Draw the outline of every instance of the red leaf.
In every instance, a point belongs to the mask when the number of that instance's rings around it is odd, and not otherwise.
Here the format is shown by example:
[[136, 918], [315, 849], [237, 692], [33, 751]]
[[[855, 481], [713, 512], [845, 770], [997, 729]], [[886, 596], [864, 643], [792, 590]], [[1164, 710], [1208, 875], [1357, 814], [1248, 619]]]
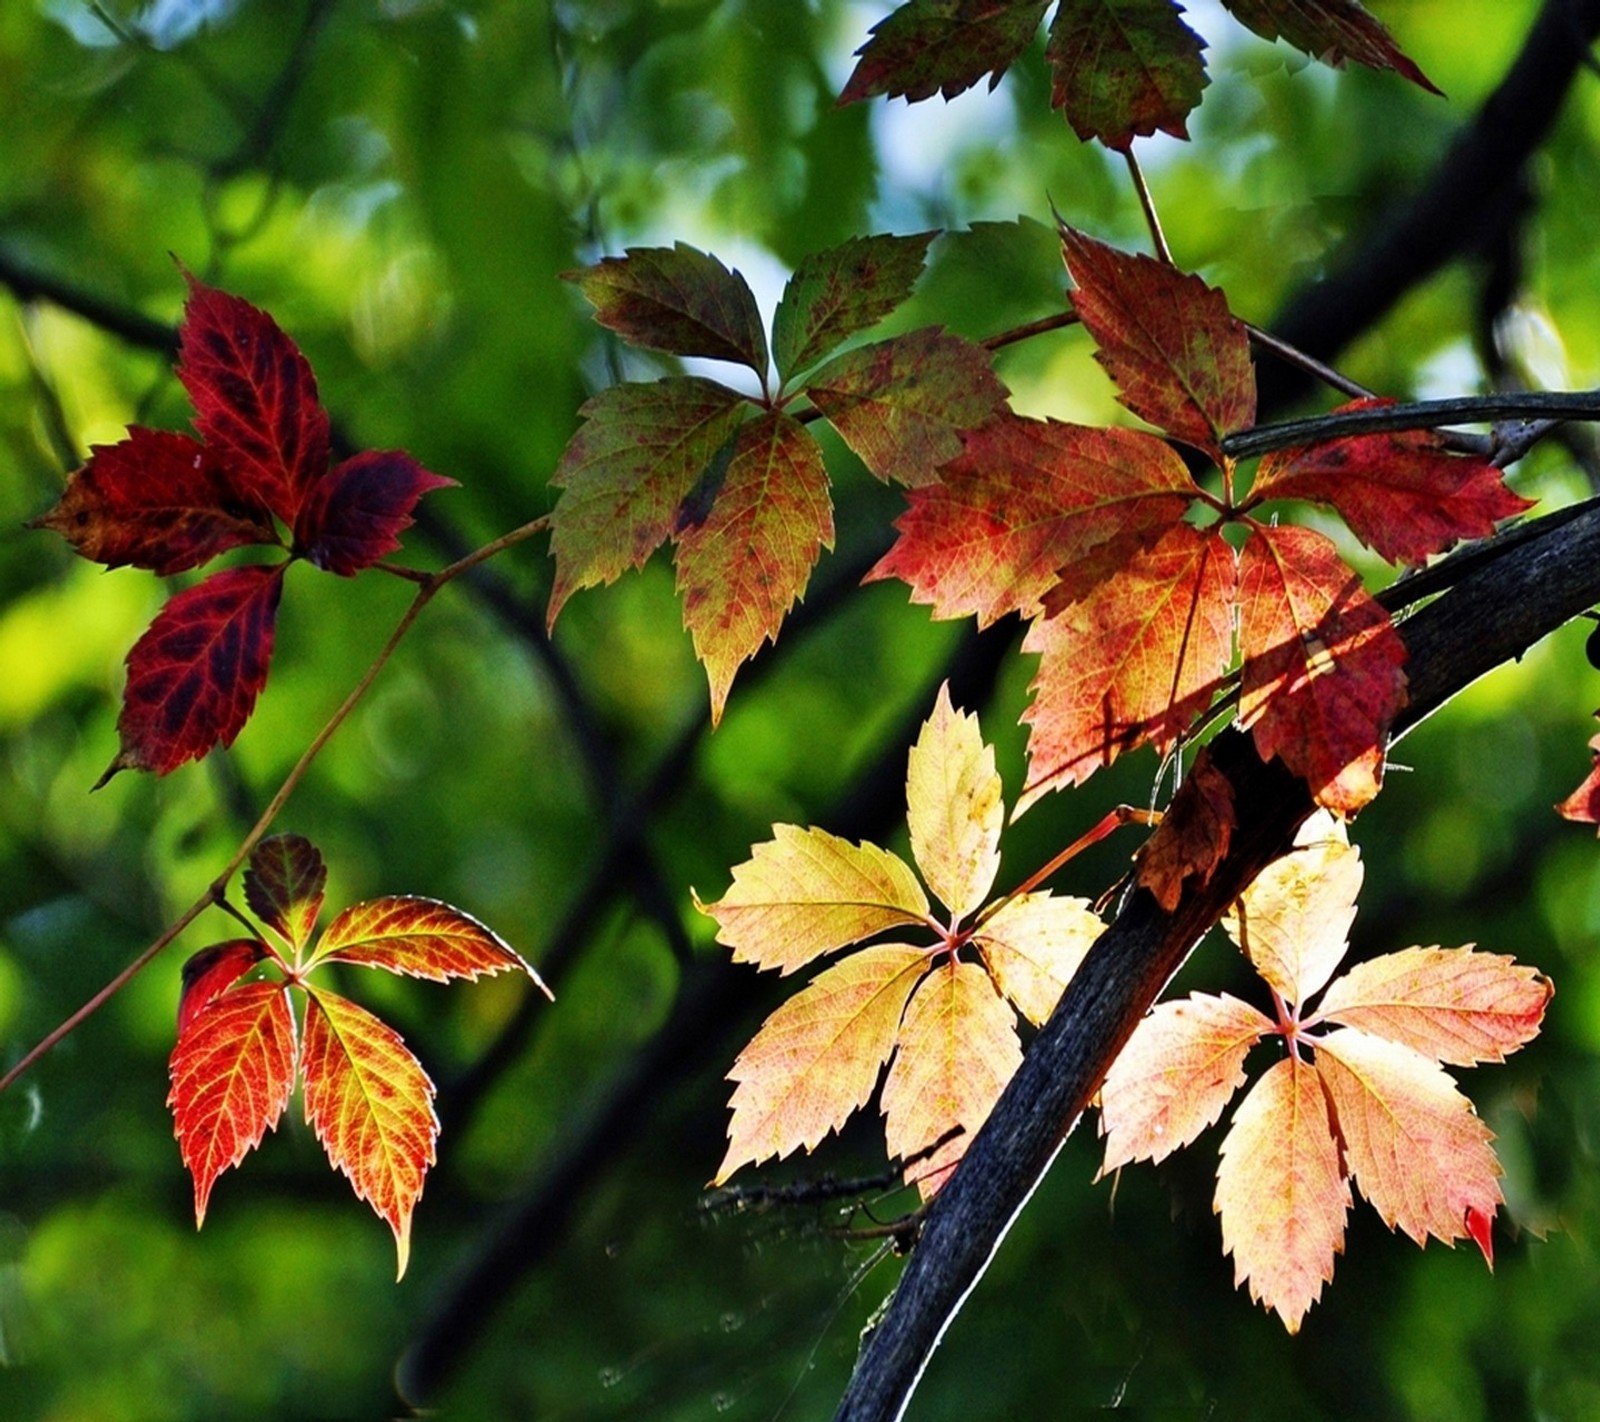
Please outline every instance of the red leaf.
[[194, 1180], [197, 1227], [202, 1224], [212, 1186], [220, 1172], [239, 1163], [278, 1122], [293, 1086], [295, 1050], [294, 1025], [283, 982], [259, 982], [230, 988], [201, 1008], [180, 1035], [169, 1060], [171, 1087], [168, 1100], [182, 1157]]
[[252, 853], [243, 881], [246, 900], [252, 910], [298, 954], [309, 942], [323, 904], [327, 873], [321, 854], [307, 838], [296, 834], [279, 834], [263, 840]]
[[140, 768], [163, 774], [206, 754], [215, 744], [230, 745], [248, 718], [267, 675], [285, 566], [281, 564], [226, 569], [173, 596], [127, 656], [128, 677], [118, 727], [122, 748], [95, 788], [123, 769]]
[[421, 497], [433, 489], [454, 485], [456, 481], [429, 472], [407, 454], [394, 451], [365, 451], [340, 463], [312, 486], [295, 523], [295, 546], [314, 566], [348, 577], [402, 547], [397, 535], [414, 522], [414, 510]]
[[1135, 854], [1139, 881], [1169, 914], [1177, 907], [1186, 879], [1195, 878], [1200, 886], [1207, 884], [1216, 866], [1226, 854], [1236, 820], [1232, 784], [1212, 763], [1209, 747], [1202, 748], [1182, 786], [1169, 805], [1159, 826]]
[[1478, 1246], [1491, 1272], [1494, 1267], [1492, 1230], [1493, 1214], [1470, 1208], [1466, 1212], [1464, 1223], [1466, 1232]]
[[[1532, 503], [1506, 488], [1501, 472], [1486, 460], [1447, 452], [1441, 436], [1431, 430], [1348, 437], [1270, 454], [1262, 461], [1250, 500], [1301, 499], [1329, 504], [1337, 509], [1356, 536], [1387, 560], [1418, 563], [1461, 539], [1488, 536], [1500, 520], [1530, 509]], [[1388, 400], [1361, 400], [1340, 409], [1377, 408], [1394, 402]]]
[[1187, 139], [1186, 117], [1199, 103], [1208, 80], [1201, 56], [1203, 42], [1180, 20], [1181, 8], [1167, 0], [1064, 0], [1052, 25], [1047, 55], [1053, 69], [1052, 106], [1060, 108], [1080, 140], [1097, 139], [1111, 148], [1127, 150], [1136, 136], [1150, 136], [1158, 130]]
[[1222, 463], [1222, 436], [1252, 426], [1255, 416], [1255, 384], [1246, 329], [1229, 311], [1223, 294], [1197, 278], [1150, 257], [1120, 252], [1063, 225], [1061, 231], [1065, 258], [1076, 287], [1073, 305], [1098, 346], [1097, 357], [1117, 384], [1122, 402], [1134, 413]]
[[92, 446], [90, 461], [72, 475], [57, 505], [29, 526], [51, 528], [67, 539], [81, 556], [109, 567], [132, 565], [166, 576], [195, 567], [228, 549], [241, 545], [281, 541], [265, 504], [239, 488], [229, 467], [211, 450], [189, 436], [131, 426], [126, 439], [116, 444]]
[[180, 330], [180, 358], [177, 372], [196, 408], [196, 428], [218, 458], [231, 465], [234, 482], [292, 526], [307, 490], [327, 471], [330, 420], [319, 402], [315, 375], [296, 345], [265, 312], [237, 297], [208, 287], [186, 273], [190, 293]]
[[1387, 30], [1356, 0], [1222, 0], [1239, 21], [1269, 41], [1280, 37], [1313, 57], [1337, 68], [1350, 59], [1377, 69], [1390, 69], [1435, 94], [1440, 92], [1400, 50]]
[[1261, 757], [1277, 756], [1308, 784], [1319, 803], [1340, 814], [1353, 815], [1377, 793], [1387, 729], [1405, 700], [1404, 647], [1386, 612], [1365, 590], [1326, 537], [1305, 528], [1258, 528], [1245, 545], [1240, 564], [1240, 643], [1243, 659], [1240, 718], [1252, 730]]
[[1048, 0], [910, 0], [872, 28], [870, 40], [857, 52], [859, 61], [839, 97], [840, 105], [879, 95], [905, 97], [912, 102], [940, 93], [949, 100], [988, 75], [990, 88], [1035, 37]]
[[932, 604], [937, 618], [976, 615], [981, 627], [1014, 610], [1033, 616], [1061, 569], [1116, 533], [1161, 526], [1181, 518], [1196, 488], [1182, 460], [1165, 442], [1133, 430], [1103, 429], [1004, 415], [965, 436], [963, 453], [943, 470], [940, 483], [911, 492], [907, 511], [895, 522], [901, 538], [868, 575], [868, 581], [896, 576], [911, 585], [913, 602]]
[[592, 267], [564, 274], [596, 308], [596, 321], [633, 344], [679, 355], [721, 359], [747, 365], [764, 381], [768, 362], [766, 339], [755, 299], [741, 274], [729, 270], [717, 259], [681, 242], [670, 248], [632, 248], [621, 258], [605, 258]]
[[435, 1162], [438, 1125], [432, 1106], [435, 1087], [397, 1033], [362, 1007], [325, 989], [308, 987], [303, 1058], [305, 1114], [333, 1165], [347, 1176], [358, 1197], [369, 1202], [395, 1233], [399, 1278], [404, 1276], [409, 1256], [411, 1217], [429, 1166]]
[[1589, 744], [1596, 761], [1588, 776], [1575, 791], [1555, 807], [1559, 814], [1573, 821], [1600, 824], [1600, 735], [1596, 735]]
[[1043, 654], [1033, 686], [1035, 700], [1023, 717], [1030, 725], [1028, 783], [1018, 801], [1017, 814], [1047, 791], [1080, 782], [1127, 751], [1151, 741], [1164, 752], [1210, 702], [1231, 659], [1235, 557], [1219, 534], [1177, 522], [1152, 547], [1135, 552], [1118, 566], [1110, 564], [1117, 545], [1104, 545], [1073, 566], [1047, 602], [1048, 615], [1032, 623], [1022, 650]]
[[198, 1014], [212, 1001], [266, 956], [262, 943], [254, 939], [235, 939], [208, 947], [193, 954], [182, 966], [178, 1016], [178, 1036], [182, 1037]]

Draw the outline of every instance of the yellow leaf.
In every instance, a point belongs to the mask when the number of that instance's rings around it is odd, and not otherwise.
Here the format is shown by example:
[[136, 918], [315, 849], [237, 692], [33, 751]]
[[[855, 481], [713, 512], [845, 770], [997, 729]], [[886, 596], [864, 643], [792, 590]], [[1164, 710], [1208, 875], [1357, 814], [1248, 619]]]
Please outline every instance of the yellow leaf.
[[972, 938], [999, 988], [1032, 1024], [1041, 1025], [1050, 1016], [1074, 972], [1105, 925], [1082, 898], [1057, 898], [1047, 892], [1017, 896], [983, 922]]
[[946, 682], [940, 689], [936, 705], [909, 756], [907, 786], [908, 820], [913, 855], [931, 890], [957, 921], [979, 908], [999, 872], [999, 840], [1004, 818], [1003, 791], [992, 748], [983, 743], [977, 717], [954, 711]]

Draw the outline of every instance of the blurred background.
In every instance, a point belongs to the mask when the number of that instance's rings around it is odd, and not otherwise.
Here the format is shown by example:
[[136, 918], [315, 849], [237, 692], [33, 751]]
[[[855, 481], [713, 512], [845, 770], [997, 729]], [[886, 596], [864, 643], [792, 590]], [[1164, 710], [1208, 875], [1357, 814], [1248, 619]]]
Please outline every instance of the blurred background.
[[[842, 1227], [900, 1214], [873, 1113], [817, 1153], [737, 1177], [745, 1196], [706, 1196], [723, 1145], [728, 1065], [791, 984], [728, 964], [689, 892], [712, 898], [777, 820], [904, 845], [904, 754], [945, 676], [997, 745], [1009, 799], [1021, 788], [1030, 667], [1013, 621], [986, 632], [932, 622], [897, 583], [858, 587], [902, 502], [830, 445], [840, 538], [778, 642], [742, 672], [714, 735], [664, 555], [612, 587], [578, 594], [545, 637], [551, 564], [535, 540], [438, 598], [278, 821], [317, 842], [331, 866], [329, 909], [388, 892], [443, 897], [493, 925], [552, 981], [555, 1006], [510, 979], [444, 988], [369, 976], [344, 986], [400, 1028], [439, 1084], [443, 1132], [400, 1286], [389, 1232], [330, 1170], [298, 1111], [216, 1190], [201, 1234], [164, 1105], [180, 963], [234, 928], [213, 912], [0, 1099], [0, 1416], [87, 1422], [405, 1416], [407, 1398], [451, 1417], [808, 1419], [829, 1416], [899, 1261]], [[160, 780], [128, 773], [88, 793], [114, 752], [122, 658], [169, 590], [142, 571], [103, 572], [23, 523], [53, 504], [70, 469], [133, 423], [185, 429], [190, 410], [169, 365], [185, 267], [269, 310], [308, 354], [342, 440], [405, 450], [461, 486], [431, 497], [403, 557], [429, 569], [549, 508], [551, 471], [594, 390], [667, 368], [608, 339], [560, 273], [628, 246], [688, 241], [744, 271], [768, 316], [798, 259], [860, 232], [944, 229], [914, 303], [892, 320], [987, 336], [1060, 310], [1064, 281], [1049, 204], [1082, 229], [1129, 246], [1147, 239], [1121, 160], [1075, 140], [1050, 103], [1041, 42], [988, 94], [834, 107], [855, 50], [888, 6], [827, 1], [11, 0], [0, 11], [0, 1049], [7, 1066], [103, 984], [202, 891], [410, 601], [399, 579], [289, 576], [270, 684], [234, 749]], [[1127, 1405], [1164, 1418], [1600, 1418], [1600, 856], [1591, 832], [1550, 812], [1584, 776], [1600, 683], [1576, 624], [1477, 685], [1399, 745], [1386, 791], [1353, 828], [1368, 870], [1353, 954], [1473, 942], [1539, 966], [1558, 986], [1543, 1036], [1506, 1065], [1462, 1073], [1507, 1169], [1493, 1277], [1472, 1248], [1417, 1250], [1358, 1203], [1334, 1282], [1296, 1340], [1234, 1288], [1210, 1206], [1217, 1130], [1167, 1165], [1096, 1184], [1095, 1126], [1077, 1130], [933, 1361], [912, 1418], [1045, 1417]], [[1425, 184], [1519, 53], [1539, 7], [1529, 0], [1397, 0], [1374, 7], [1447, 99], [1381, 73], [1332, 71], [1251, 37], [1210, 0], [1191, 4], [1212, 75], [1190, 142], [1138, 145], [1176, 257], [1265, 325]], [[1600, 82], [1580, 68], [1549, 137], [1514, 181], [1519, 200], [1338, 355], [1350, 375], [1397, 397], [1471, 393], [1511, 382], [1573, 388], [1600, 382], [1592, 204], [1600, 181]], [[1079, 331], [1014, 345], [997, 362], [1021, 409], [1092, 422], [1125, 419]], [[1037, 807], [1005, 839], [1002, 884], [1014, 884], [1118, 802], [1149, 803], [1157, 767], [1148, 751]], [[1582, 430], [1524, 460], [1512, 482], [1553, 507], [1593, 491], [1593, 440]], [[1125, 830], [1058, 875], [1058, 890], [1096, 897], [1122, 875], [1137, 841]], [[1177, 985], [1251, 993], [1239, 956], [1220, 936], [1199, 948]]]

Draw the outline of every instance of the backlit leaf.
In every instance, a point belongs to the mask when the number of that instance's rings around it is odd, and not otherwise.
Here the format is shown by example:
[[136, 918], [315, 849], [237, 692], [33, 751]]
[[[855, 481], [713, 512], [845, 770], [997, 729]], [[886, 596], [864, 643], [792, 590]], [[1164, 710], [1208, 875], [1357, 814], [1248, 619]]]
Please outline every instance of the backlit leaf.
[[1041, 892], [1016, 896], [990, 915], [974, 931], [972, 940], [1000, 991], [1034, 1026], [1042, 1025], [1054, 1010], [1066, 986], [1105, 925], [1085, 900]]
[[1462, 1065], [1501, 1060], [1536, 1036], [1554, 989], [1536, 970], [1516, 963], [1511, 957], [1475, 951], [1469, 948], [1416, 947], [1360, 962], [1332, 983], [1320, 1004], [1316, 1020], [1330, 1020], [1375, 1033], [1447, 1064]]
[[327, 877], [326, 866], [318, 849], [306, 838], [297, 834], [280, 834], [264, 839], [253, 851], [243, 880], [246, 901], [255, 914], [297, 953], [309, 943], [322, 908]]
[[1223, 0], [1223, 4], [1239, 21], [1268, 40], [1280, 38], [1326, 64], [1340, 66], [1350, 59], [1374, 68], [1393, 70], [1429, 91], [1439, 92], [1417, 66], [1401, 52], [1388, 31], [1356, 0]]
[[715, 904], [696, 904], [718, 922], [717, 941], [733, 949], [733, 960], [791, 972], [822, 955], [888, 929], [924, 923], [930, 910], [926, 896], [911, 869], [899, 857], [870, 843], [857, 845], [819, 829], [777, 824], [772, 840], [754, 846], [751, 858], [734, 869], [730, 890]]
[[1102, 1176], [1136, 1159], [1157, 1162], [1190, 1143], [1215, 1122], [1245, 1077], [1243, 1063], [1250, 1048], [1274, 1028], [1272, 1021], [1234, 996], [1195, 994], [1180, 1000], [1158, 1004], [1140, 1023], [1107, 1074], [1101, 1089], [1101, 1132], [1107, 1138]]
[[267, 954], [259, 940], [242, 938], [212, 945], [193, 954], [182, 966], [178, 1018], [178, 1034], [181, 1039], [195, 1018], [206, 1006], [264, 958]]
[[1080, 140], [1097, 139], [1113, 149], [1128, 149], [1136, 136], [1150, 136], [1158, 130], [1187, 139], [1186, 116], [1199, 104], [1207, 79], [1202, 58], [1203, 42], [1181, 21], [1182, 7], [1167, 0], [1063, 0], [1052, 26], [1047, 54], [1053, 70], [1052, 105], [1061, 109]]
[[712, 470], [720, 488], [733, 434], [750, 407], [737, 393], [715, 382], [695, 377], [673, 377], [647, 383], [628, 383], [608, 388], [585, 403], [580, 411], [585, 421], [565, 448], [551, 482], [564, 490], [551, 513], [551, 550], [557, 566], [547, 615], [551, 626], [568, 597], [579, 588], [612, 581], [630, 567], [639, 568], [672, 533], [681, 506]]
[[922, 271], [927, 249], [936, 233], [926, 232], [906, 236], [876, 235], [853, 238], [840, 245], [804, 258], [787, 284], [773, 321], [773, 353], [778, 375], [785, 382], [829, 354], [844, 340], [876, 323], [906, 300]]
[[999, 840], [1004, 820], [1003, 789], [992, 748], [984, 743], [976, 716], [955, 711], [950, 700], [947, 683], [940, 688], [935, 707], [909, 755], [907, 786], [908, 822], [913, 856], [930, 890], [957, 921], [975, 910], [986, 898], [1000, 867]]
[[414, 511], [421, 497], [433, 489], [455, 485], [456, 481], [429, 472], [408, 455], [397, 451], [365, 451], [340, 463], [311, 487], [295, 526], [296, 546], [313, 565], [342, 576], [351, 576], [400, 548], [399, 534], [414, 522]]
[[359, 1198], [367, 1201], [392, 1229], [397, 1243], [398, 1277], [404, 1276], [409, 1256], [411, 1217], [429, 1167], [434, 1163], [438, 1123], [431, 1106], [435, 1087], [397, 1033], [359, 1005], [321, 988], [308, 986], [302, 1061], [306, 1117], [334, 1166], [346, 1175]]
[[1595, 759], [1588, 776], [1573, 792], [1555, 807], [1558, 814], [1576, 822], [1600, 824], [1600, 734], [1588, 743]]
[[206, 754], [215, 744], [230, 745], [246, 721], [266, 680], [286, 564], [228, 568], [171, 598], [127, 656], [127, 680], [118, 728], [122, 748], [98, 784], [123, 769], [136, 768], [165, 773]]
[[1113, 534], [1163, 526], [1182, 517], [1196, 488], [1180, 457], [1163, 441], [1130, 429], [1098, 429], [1006, 415], [965, 436], [963, 453], [944, 470], [939, 483], [910, 492], [908, 510], [895, 522], [901, 537], [868, 576], [870, 580], [897, 577], [911, 585], [913, 602], [931, 604], [940, 619], [975, 615], [982, 627], [1015, 610], [1032, 616], [1061, 569]]
[[81, 556], [109, 567], [133, 565], [166, 576], [201, 565], [223, 551], [241, 545], [279, 542], [279, 536], [265, 503], [239, 487], [228, 465], [205, 445], [185, 435], [133, 427], [119, 444], [92, 446], [88, 463], [72, 474], [57, 505], [29, 525], [52, 529], [63, 536]]
[[1013, 1012], [997, 992], [987, 972], [978, 963], [956, 962], [938, 966], [921, 981], [905, 1013], [893, 1062], [881, 1093], [889, 1154], [905, 1162], [907, 1183], [916, 1183], [924, 1199], [930, 1198], [947, 1180], [1022, 1059]]
[[729, 1148], [712, 1184], [720, 1184], [743, 1165], [787, 1155], [798, 1148], [812, 1149], [867, 1101], [892, 1050], [908, 998], [931, 962], [928, 950], [897, 946], [866, 947], [831, 967], [771, 1015], [737, 1059], [728, 1077], [737, 1084], [730, 1102]]
[[927, 328], [846, 352], [819, 369], [804, 390], [851, 448], [877, 477], [915, 487], [935, 481], [939, 469], [962, 452], [961, 434], [982, 425], [1004, 406], [1007, 391], [993, 373], [988, 353], [979, 345], [934, 328]]
[[766, 640], [774, 640], [785, 615], [804, 589], [822, 547], [832, 548], [834, 532], [827, 474], [817, 444], [796, 420], [773, 410], [741, 426], [711, 507], [704, 515], [679, 510], [676, 553], [677, 587], [683, 599], [683, 617], [710, 683], [713, 721], [719, 719], [736, 671]]
[[256, 982], [233, 987], [205, 1004], [180, 1034], [169, 1061], [171, 1088], [168, 1099], [182, 1158], [194, 1181], [197, 1228], [203, 1222], [212, 1186], [220, 1172], [238, 1164], [279, 1120], [293, 1086], [295, 1055], [294, 1025], [283, 982]]
[[1119, 252], [1063, 224], [1061, 234], [1066, 262], [1076, 287], [1072, 304], [1097, 344], [1097, 357], [1116, 383], [1121, 401], [1135, 414], [1221, 462], [1222, 436], [1251, 427], [1255, 417], [1255, 382], [1246, 329], [1229, 311], [1223, 294], [1194, 276], [1147, 256]]
[[838, 99], [842, 104], [882, 95], [917, 101], [939, 93], [948, 100], [988, 76], [991, 91], [1003, 73], [1035, 37], [1049, 0], [910, 0], [872, 27], [870, 40], [857, 52], [858, 62]]
[[1220, 1215], [1224, 1251], [1235, 1258], [1235, 1285], [1248, 1282], [1252, 1298], [1278, 1313], [1291, 1334], [1296, 1333], [1305, 1314], [1333, 1275], [1336, 1254], [1342, 1252], [1345, 1220], [1352, 1199], [1330, 1123], [1327, 1100], [1316, 1068], [1291, 1056], [1277, 1062], [1246, 1095], [1223, 1142], [1213, 1209]]
[[1227, 852], [1236, 820], [1232, 783], [1214, 766], [1208, 746], [1202, 748], [1154, 833], [1135, 854], [1139, 883], [1149, 890], [1168, 913], [1174, 911], [1181, 897], [1184, 883], [1192, 877], [1203, 887]]
[[595, 308], [595, 320], [635, 345], [679, 355], [716, 358], [749, 366], [764, 381], [768, 362], [766, 338], [755, 299], [742, 275], [725, 267], [717, 258], [680, 242], [671, 248], [632, 248], [622, 257], [609, 257], [588, 268], [565, 274]]

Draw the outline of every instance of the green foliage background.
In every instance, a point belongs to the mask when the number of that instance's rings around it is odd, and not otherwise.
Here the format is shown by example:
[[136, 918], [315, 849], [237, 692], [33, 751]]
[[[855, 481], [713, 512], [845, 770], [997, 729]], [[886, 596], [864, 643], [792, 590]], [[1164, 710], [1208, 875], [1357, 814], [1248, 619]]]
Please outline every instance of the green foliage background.
[[[219, 1184], [201, 1235], [163, 1104], [181, 959], [230, 929], [215, 913], [0, 1099], [0, 1416], [105, 1421], [394, 1415], [394, 1373], [451, 1417], [826, 1417], [897, 1267], [820, 1206], [708, 1211], [733, 1054], [786, 988], [729, 966], [692, 908], [778, 819], [894, 836], [906, 745], [955, 657], [1016, 794], [1029, 673], [1008, 625], [980, 641], [909, 606], [900, 586], [854, 587], [900, 504], [835, 448], [840, 540], [780, 643], [744, 672], [714, 736], [665, 563], [571, 602], [550, 644], [541, 630], [551, 566], [530, 543], [439, 598], [279, 822], [316, 840], [331, 864], [330, 906], [393, 891], [444, 897], [492, 924], [556, 981], [554, 1008], [507, 980], [455, 988], [363, 981], [357, 992], [401, 1027], [441, 1085], [442, 1155], [418, 1211], [412, 1269], [396, 1288], [389, 1234], [350, 1194], [296, 1118]], [[768, 312], [795, 261], [856, 232], [949, 228], [911, 310], [894, 319], [986, 335], [1057, 310], [1065, 276], [1045, 226], [1050, 203], [1094, 235], [1138, 245], [1144, 229], [1119, 159], [1079, 144], [1051, 110], [1039, 47], [991, 95], [834, 109], [832, 101], [878, 8], [844, 3], [489, 0], [17, 0], [0, 11], [0, 737], [0, 1052], [8, 1064], [101, 985], [203, 888], [409, 600], [398, 580], [290, 577], [271, 684], [234, 750], [160, 781], [128, 775], [87, 793], [114, 751], [121, 659], [164, 595], [146, 573], [101, 572], [22, 523], [48, 506], [86, 450], [135, 422], [182, 428], [188, 412], [160, 342], [184, 295], [172, 258], [271, 311], [308, 352], [341, 435], [357, 446], [403, 447], [462, 486], [434, 497], [407, 556], [430, 567], [547, 509], [549, 477], [587, 393], [655, 366], [604, 338], [558, 273], [627, 245], [689, 241], [744, 269]], [[1358, 1206], [1334, 1285], [1295, 1341], [1233, 1289], [1209, 1205], [1216, 1133], [1167, 1167], [1097, 1184], [1093, 1126], [1075, 1134], [933, 1362], [912, 1417], [1053, 1416], [1125, 1404], [1165, 1416], [1442, 1419], [1599, 1417], [1600, 852], [1548, 808], [1582, 778], [1599, 680], [1573, 627], [1473, 689], [1397, 748], [1406, 766], [1354, 829], [1369, 868], [1355, 951], [1473, 942], [1539, 965], [1559, 988], [1543, 1038], [1507, 1065], [1464, 1075], [1508, 1170], [1494, 1277], [1471, 1250], [1415, 1249]], [[1210, 3], [1190, 5], [1214, 76], [1190, 143], [1140, 145], [1175, 253], [1259, 323], [1421, 181], [1510, 61], [1537, 8], [1526, 0], [1401, 0], [1376, 7], [1449, 101], [1380, 74], [1331, 72], [1248, 38]], [[1600, 85], [1583, 76], [1532, 171], [1516, 295], [1544, 382], [1575, 387], [1600, 380], [1592, 221], [1600, 163]], [[1342, 360], [1356, 378], [1402, 397], [1485, 388], [1484, 262], [1458, 263], [1426, 283]], [[1022, 408], [1094, 422], [1119, 416], [1081, 332], [1014, 347], [998, 364]], [[1156, 766], [1147, 753], [1032, 811], [1007, 840], [1005, 879], [1016, 881], [1118, 801], [1148, 802]], [[879, 1173], [882, 1137], [870, 1122], [747, 1185]], [[1576, 451], [1542, 447], [1514, 482], [1556, 503], [1587, 493], [1594, 443], [1579, 431]], [[1095, 896], [1121, 874], [1134, 843], [1116, 839], [1069, 869], [1061, 887]], [[1246, 991], [1233, 951], [1219, 941], [1196, 953], [1183, 980]]]

